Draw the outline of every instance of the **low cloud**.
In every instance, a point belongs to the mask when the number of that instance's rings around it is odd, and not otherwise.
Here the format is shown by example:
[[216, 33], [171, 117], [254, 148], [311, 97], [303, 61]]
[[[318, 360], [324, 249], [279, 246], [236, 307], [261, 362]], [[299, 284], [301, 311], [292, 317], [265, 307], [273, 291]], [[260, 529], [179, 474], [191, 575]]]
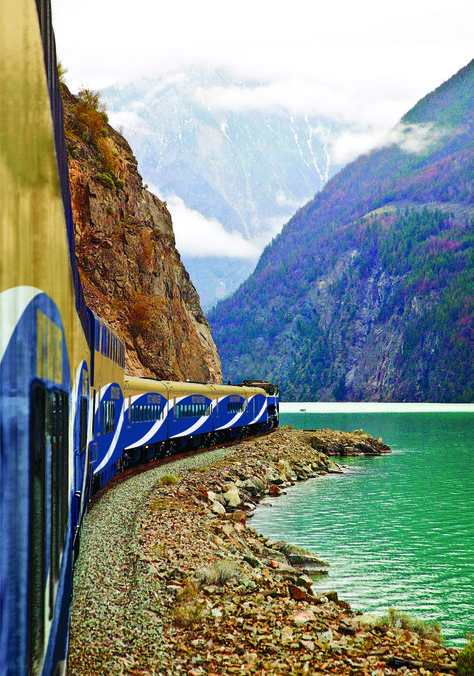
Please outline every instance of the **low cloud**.
[[352, 108], [353, 104], [349, 106], [348, 95], [326, 83], [319, 83], [312, 81], [302, 81], [288, 80], [262, 84], [250, 85], [215, 86], [206, 88], [200, 86], [196, 90], [196, 96], [199, 102], [209, 108], [231, 111], [237, 111], [257, 109], [262, 110], [274, 108], [280, 108], [294, 114], [317, 114], [322, 116], [339, 117], [344, 117], [348, 107]]
[[393, 129], [389, 133], [386, 137], [386, 142], [382, 145], [397, 145], [406, 152], [411, 153], [420, 154], [428, 150], [439, 141], [443, 134], [441, 130], [435, 128], [432, 123], [411, 125], [407, 125], [400, 123]]
[[381, 136], [378, 131], [372, 131], [356, 132], [349, 131], [342, 134], [331, 143], [331, 156], [334, 163], [343, 165], [355, 159], [360, 155], [368, 152], [374, 149], [380, 144]]
[[342, 164], [347, 163], [355, 159], [360, 155], [374, 150], [396, 145], [405, 152], [413, 154], [420, 154], [428, 150], [439, 141], [443, 134], [441, 130], [435, 128], [431, 123], [425, 124], [407, 125], [399, 122], [388, 134], [380, 129], [373, 129], [369, 131], [350, 131], [342, 134], [331, 144], [331, 155], [334, 162]]
[[[176, 196], [166, 196], [167, 205], [172, 217], [177, 249], [183, 255], [198, 257], [226, 257], [248, 259], [257, 259], [261, 251], [259, 246], [248, 241], [237, 231], [227, 232], [218, 220], [207, 218], [197, 211], [186, 206], [182, 199]], [[159, 195], [158, 188], [151, 190]]]

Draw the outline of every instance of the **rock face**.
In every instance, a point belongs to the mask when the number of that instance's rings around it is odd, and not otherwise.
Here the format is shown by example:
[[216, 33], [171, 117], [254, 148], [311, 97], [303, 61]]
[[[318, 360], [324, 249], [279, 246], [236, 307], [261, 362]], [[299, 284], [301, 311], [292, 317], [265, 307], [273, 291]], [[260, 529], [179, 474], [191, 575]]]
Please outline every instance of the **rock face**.
[[98, 101], [83, 95], [76, 98], [62, 85], [71, 196], [75, 228], [76, 256], [87, 303], [120, 337], [127, 347], [126, 369], [129, 374], [164, 379], [221, 382], [221, 364], [208, 324], [200, 305], [200, 300], [176, 249], [171, 216], [165, 204], [147, 190], [137, 169], [137, 162], [126, 140], [107, 124], [107, 118]]

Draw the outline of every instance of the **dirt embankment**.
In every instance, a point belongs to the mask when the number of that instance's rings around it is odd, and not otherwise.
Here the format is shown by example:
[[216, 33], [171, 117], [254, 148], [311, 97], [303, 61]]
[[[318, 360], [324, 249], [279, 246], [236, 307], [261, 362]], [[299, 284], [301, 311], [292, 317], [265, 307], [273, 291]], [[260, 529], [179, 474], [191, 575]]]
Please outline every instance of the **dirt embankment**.
[[294, 482], [341, 469], [321, 449], [337, 454], [359, 453], [380, 454], [391, 450], [381, 442], [359, 432], [350, 435], [326, 430], [304, 433], [283, 427], [271, 436], [248, 441], [140, 475], [107, 492], [88, 515], [84, 546], [75, 583], [69, 666], [69, 674], [185, 674], [193, 676], [212, 674], [353, 674], [362, 675], [454, 673], [456, 650], [440, 645], [434, 632], [427, 636], [402, 628], [374, 625], [374, 618], [354, 613], [346, 602], [339, 599], [336, 591], [316, 596], [311, 589], [311, 574], [327, 572], [329, 564], [313, 553], [283, 542], [272, 542], [255, 532], [247, 520], [259, 499], [267, 495], [276, 495]]

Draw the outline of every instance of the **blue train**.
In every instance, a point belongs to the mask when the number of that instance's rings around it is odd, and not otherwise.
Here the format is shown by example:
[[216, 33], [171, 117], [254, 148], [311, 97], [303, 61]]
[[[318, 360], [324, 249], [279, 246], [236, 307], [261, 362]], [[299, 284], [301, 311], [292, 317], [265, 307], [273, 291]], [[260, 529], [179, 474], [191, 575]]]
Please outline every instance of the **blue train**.
[[247, 382], [239, 386], [165, 382], [125, 376], [125, 347], [116, 335], [85, 305], [75, 259], [73, 229], [61, 105], [49, 0], [17, 0], [2, 3], [2, 39], [0, 43], [0, 302], [0, 676], [62, 674], [66, 669], [70, 602], [74, 561], [79, 547], [81, 525], [92, 493], [105, 485], [116, 474], [133, 465], [189, 449], [196, 449], [269, 429], [278, 424], [278, 388], [269, 383]]

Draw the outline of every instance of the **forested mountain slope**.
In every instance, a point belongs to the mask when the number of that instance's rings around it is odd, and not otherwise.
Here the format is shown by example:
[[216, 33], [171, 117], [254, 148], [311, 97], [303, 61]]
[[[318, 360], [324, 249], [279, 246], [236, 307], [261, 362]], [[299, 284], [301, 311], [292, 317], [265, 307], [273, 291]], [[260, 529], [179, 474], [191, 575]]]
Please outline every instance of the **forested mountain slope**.
[[474, 125], [472, 105], [474, 98], [474, 60], [405, 115], [378, 150], [359, 158], [336, 175], [312, 201], [302, 208], [264, 251], [254, 273], [229, 300], [221, 302], [211, 314], [210, 322], [223, 364], [225, 378], [260, 377], [279, 382], [286, 400], [474, 401]]

